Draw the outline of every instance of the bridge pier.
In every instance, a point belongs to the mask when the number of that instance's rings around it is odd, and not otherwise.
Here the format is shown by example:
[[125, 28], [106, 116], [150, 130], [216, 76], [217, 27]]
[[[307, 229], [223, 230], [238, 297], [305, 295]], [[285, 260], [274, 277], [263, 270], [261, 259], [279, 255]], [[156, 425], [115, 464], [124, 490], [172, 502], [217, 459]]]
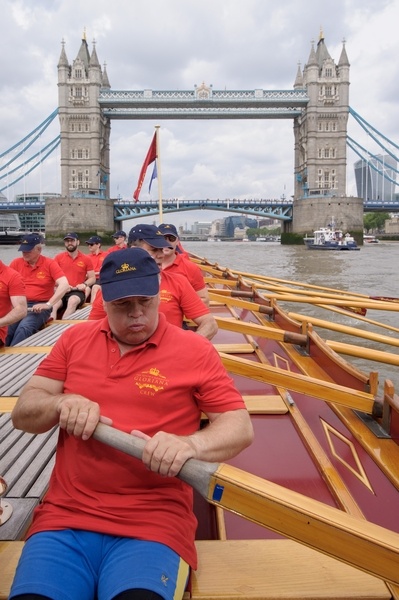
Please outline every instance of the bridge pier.
[[337, 227], [345, 232], [357, 233], [358, 232], [363, 232], [363, 198], [342, 196], [338, 197], [330, 196], [327, 197], [313, 196], [311, 197], [294, 199], [293, 204], [293, 208], [292, 233], [311, 235], [313, 231], [334, 222]]
[[91, 233], [95, 232], [102, 233], [114, 231], [114, 201], [110, 199], [106, 199], [97, 197], [72, 197], [64, 196], [60, 197], [46, 199], [45, 208], [45, 225], [46, 235], [56, 237], [60, 235], [64, 235], [68, 231], [76, 231], [80, 233]]

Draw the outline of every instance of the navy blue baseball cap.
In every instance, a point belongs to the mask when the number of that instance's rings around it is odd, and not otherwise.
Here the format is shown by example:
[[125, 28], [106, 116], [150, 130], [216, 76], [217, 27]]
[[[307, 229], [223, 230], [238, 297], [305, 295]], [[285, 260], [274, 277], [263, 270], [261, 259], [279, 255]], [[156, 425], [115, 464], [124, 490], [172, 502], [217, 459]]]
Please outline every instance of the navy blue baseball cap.
[[97, 236], [92, 236], [84, 243], [89, 244], [101, 244], [102, 242], [102, 241], [101, 237]]
[[126, 238], [127, 236], [127, 235], [124, 231], [120, 230], [116, 232], [112, 235], [113, 238], [122, 237]]
[[24, 252], [28, 252], [32, 250], [35, 246], [42, 243], [43, 239], [39, 234], [31, 233], [23, 236], [21, 240], [21, 244], [19, 248], [18, 247], [18, 251]]
[[163, 223], [159, 225], [159, 230], [163, 233], [164, 237], [166, 235], [171, 235], [178, 239], [178, 233], [176, 227], [172, 224], [167, 224]]
[[128, 239], [129, 243], [131, 243], [137, 240], [142, 240], [146, 242], [154, 248], [158, 248], [171, 247], [165, 239], [163, 234], [158, 227], [152, 225], [142, 224], [134, 227], [130, 230]]
[[74, 232], [70, 232], [65, 235], [63, 239], [65, 240], [68, 239], [73, 239], [77, 240], [79, 239], [78, 234]]
[[148, 252], [141, 248], [135, 247], [108, 254], [103, 263], [100, 270], [100, 282], [103, 298], [106, 302], [134, 296], [151, 297], [155, 296], [159, 293], [160, 281], [159, 275], [160, 271], [155, 261]]

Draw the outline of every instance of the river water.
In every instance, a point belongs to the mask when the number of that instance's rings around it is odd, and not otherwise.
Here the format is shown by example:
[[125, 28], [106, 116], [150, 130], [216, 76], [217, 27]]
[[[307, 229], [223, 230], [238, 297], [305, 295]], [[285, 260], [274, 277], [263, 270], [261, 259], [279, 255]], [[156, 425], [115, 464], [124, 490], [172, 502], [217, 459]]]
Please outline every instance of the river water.
[[[366, 244], [358, 252], [336, 252], [310, 251], [304, 246], [285, 246], [272, 242], [184, 242], [185, 249], [218, 264], [235, 270], [338, 289], [373, 296], [399, 297], [398, 273], [399, 255], [399, 242], [381, 242], [377, 244]], [[293, 312], [301, 312], [324, 319], [399, 339], [399, 333], [380, 328], [353, 317], [345, 316], [315, 307], [292, 303], [283, 307]], [[345, 357], [363, 371], [378, 371], [380, 375], [380, 385], [385, 378], [391, 379], [399, 392], [399, 368], [380, 363]], [[315, 329], [325, 338], [389, 351], [395, 354], [399, 354], [399, 349], [393, 345], [389, 347], [324, 329]], [[368, 319], [382, 322], [399, 329], [399, 312], [378, 311], [369, 309], [366, 315]], [[1, 246], [0, 257], [6, 265], [19, 254], [16, 246]], [[46, 246], [43, 253], [48, 256], [53, 256], [64, 249], [64, 247]]]

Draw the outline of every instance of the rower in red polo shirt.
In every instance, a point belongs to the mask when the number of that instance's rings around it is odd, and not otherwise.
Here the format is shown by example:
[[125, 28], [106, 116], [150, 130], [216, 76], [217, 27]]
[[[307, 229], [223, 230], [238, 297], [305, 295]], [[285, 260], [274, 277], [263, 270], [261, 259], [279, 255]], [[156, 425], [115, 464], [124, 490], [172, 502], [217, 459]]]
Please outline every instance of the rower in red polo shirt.
[[162, 267], [163, 271], [167, 270], [173, 274], [178, 273], [186, 277], [191, 284], [198, 295], [205, 304], [209, 307], [209, 296], [202, 272], [199, 266], [191, 261], [186, 253], [181, 253], [177, 251], [179, 244], [179, 237], [176, 227], [172, 224], [160, 224], [159, 228], [170, 245], [163, 250], [164, 256]]
[[54, 259], [60, 266], [67, 278], [70, 288], [59, 303], [53, 307], [53, 316], [55, 319], [57, 311], [62, 307], [64, 310], [62, 318], [66, 319], [82, 305], [90, 294], [91, 286], [96, 282], [93, 265], [91, 257], [82, 253], [79, 249], [80, 241], [78, 235], [74, 232], [65, 234], [64, 243], [66, 251], [56, 255]]
[[[160, 303], [159, 310], [164, 314], [169, 322], [182, 328], [184, 317], [192, 320], [197, 327], [196, 333], [210, 339], [216, 334], [218, 328], [215, 320], [209, 309], [198, 296], [191, 285], [185, 277], [179, 274], [172, 274], [161, 270]], [[154, 259], [162, 269], [163, 256], [163, 249], [169, 245], [162, 233], [156, 226], [143, 224], [133, 227], [129, 234], [129, 244], [145, 249]], [[89, 319], [94, 320], [104, 317], [102, 298], [99, 291], [93, 304]]]
[[96, 281], [91, 287], [90, 302], [93, 302], [97, 293], [100, 288], [99, 281], [99, 272], [105, 257], [107, 253], [101, 249], [102, 240], [100, 236], [95, 235], [90, 237], [85, 243], [87, 244], [89, 250], [90, 256], [92, 260]]
[[49, 319], [54, 305], [64, 296], [69, 287], [68, 280], [55, 260], [42, 255], [42, 238], [37, 234], [32, 233], [23, 236], [18, 252], [22, 252], [22, 258], [16, 258], [9, 265], [21, 274], [25, 285], [27, 301], [29, 311], [26, 317], [9, 327], [6, 342], [6, 346], [13, 346], [38, 331]]
[[126, 240], [127, 236], [125, 232], [121, 230], [120, 230], [111, 235], [114, 240], [114, 246], [110, 247], [107, 251], [106, 254], [108, 254], [112, 252], [127, 248], [127, 245]]
[[0, 260], [0, 347], [4, 345], [6, 339], [8, 326], [19, 321], [27, 315], [27, 305], [25, 287], [22, 276], [13, 269], [7, 266]]

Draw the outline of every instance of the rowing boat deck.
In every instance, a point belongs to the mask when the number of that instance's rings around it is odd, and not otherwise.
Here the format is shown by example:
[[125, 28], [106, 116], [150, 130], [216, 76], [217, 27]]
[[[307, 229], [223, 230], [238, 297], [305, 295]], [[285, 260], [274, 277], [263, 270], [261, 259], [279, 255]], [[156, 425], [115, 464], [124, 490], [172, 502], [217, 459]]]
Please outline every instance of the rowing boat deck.
[[[376, 381], [351, 368], [331, 351], [329, 357], [319, 349], [317, 337], [288, 319], [275, 308], [263, 307], [263, 312], [253, 312], [243, 293], [232, 305], [227, 297], [223, 299], [219, 293], [223, 285], [212, 276], [213, 293], [220, 295], [212, 301], [212, 311], [219, 323], [219, 331], [214, 341], [224, 363], [244, 397], [255, 428], [255, 443], [231, 462], [234, 466], [341, 509], [360, 518], [386, 523], [389, 528], [399, 529], [399, 523], [391, 527], [390, 507], [397, 499], [399, 454], [389, 436], [377, 445], [376, 458], [370, 458], [368, 447], [372, 447], [378, 437], [353, 410], [354, 405], [360, 413], [372, 411]], [[399, 594], [382, 581], [287, 539], [282, 539], [280, 535], [196, 498], [196, 513], [199, 519], [198, 539], [199, 569], [192, 577], [191, 594], [194, 599], [211, 600], [301, 598], [399, 598]], [[10, 410], [21, 387], [68, 323], [56, 323], [20, 348], [10, 349], [0, 356], [0, 372], [5, 358], [14, 360], [4, 369], [8, 374], [20, 360], [30, 368], [18, 370], [18, 382], [1, 389], [0, 412]], [[6, 597], [22, 545], [19, 541], [0, 542], [0, 562], [6, 576], [0, 579], [0, 600]], [[388, 481], [380, 494], [381, 475], [378, 462], [386, 463], [389, 455], [394, 481]], [[328, 372], [326, 362], [334, 363], [337, 376], [335, 380]], [[313, 385], [321, 395], [316, 399], [307, 393]], [[344, 403], [349, 397], [349, 405], [335, 403], [337, 399]], [[271, 315], [270, 322], [261, 315]], [[280, 329], [286, 329], [282, 338]]]

